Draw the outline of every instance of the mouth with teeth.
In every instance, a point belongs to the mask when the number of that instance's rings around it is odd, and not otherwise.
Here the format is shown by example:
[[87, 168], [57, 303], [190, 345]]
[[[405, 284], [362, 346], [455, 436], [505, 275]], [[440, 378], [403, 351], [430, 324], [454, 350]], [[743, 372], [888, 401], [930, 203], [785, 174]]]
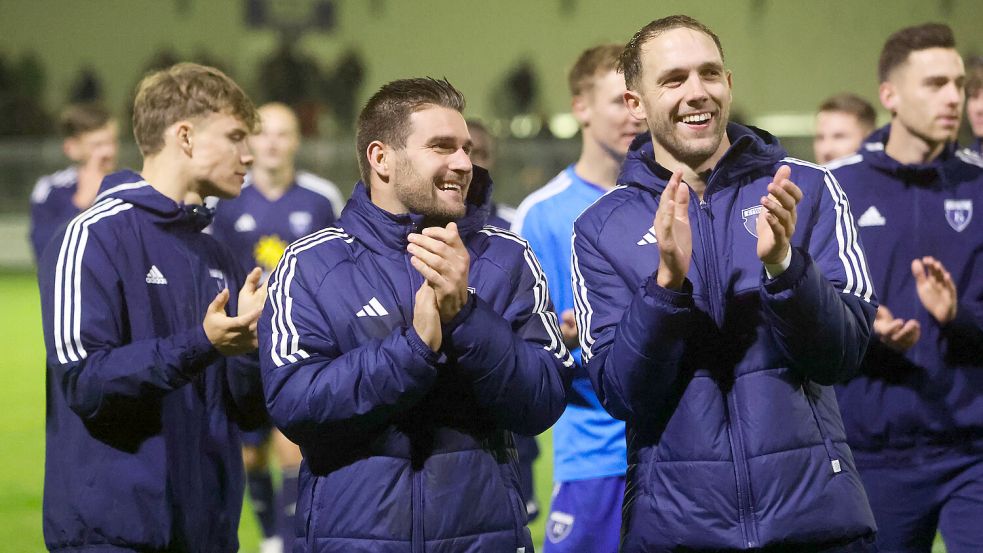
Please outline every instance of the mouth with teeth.
[[700, 129], [708, 127], [713, 115], [709, 112], [701, 112], [699, 113], [688, 114], [680, 117], [680, 122], [692, 128]]

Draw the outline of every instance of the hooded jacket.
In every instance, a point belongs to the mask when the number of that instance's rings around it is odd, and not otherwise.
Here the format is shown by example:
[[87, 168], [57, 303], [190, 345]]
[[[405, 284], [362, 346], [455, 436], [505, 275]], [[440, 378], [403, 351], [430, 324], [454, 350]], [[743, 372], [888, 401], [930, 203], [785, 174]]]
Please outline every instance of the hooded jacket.
[[484, 171], [476, 167], [466, 213], [457, 226], [470, 255], [469, 300], [456, 318], [443, 327], [442, 350], [433, 353], [413, 329], [414, 296], [424, 279], [409, 263], [407, 234], [420, 231], [422, 218], [414, 215], [393, 215], [372, 204], [365, 185], [358, 183], [336, 226], [325, 229], [291, 244], [271, 277], [269, 301], [260, 322], [260, 356], [269, 413], [282, 432], [303, 449], [295, 551], [401, 553], [532, 551], [511, 432], [532, 436], [548, 428], [562, 414], [573, 361], [563, 344], [542, 271], [527, 242], [509, 232], [486, 225], [491, 185]]
[[[882, 455], [896, 456], [901, 463], [913, 454], [915, 446], [970, 446], [983, 453], [983, 220], [973, 207], [983, 207], [983, 159], [951, 144], [931, 163], [906, 165], [898, 162], [884, 152], [890, 128], [886, 126], [872, 135], [857, 154], [837, 162], [831, 169], [851, 199], [860, 233], [869, 256], [871, 276], [880, 301], [898, 318], [918, 320], [921, 328], [920, 340], [904, 354], [892, 350], [877, 339], [872, 340], [860, 374], [837, 389], [850, 444], [857, 450], [872, 453], [883, 463]], [[958, 295], [957, 318], [942, 326], [921, 306], [910, 267], [913, 259], [931, 255], [942, 262], [952, 276]]]
[[224, 287], [230, 289], [229, 309], [233, 311], [243, 276], [227, 250], [201, 231], [208, 219], [157, 192], [136, 173], [125, 171], [108, 176], [95, 204], [72, 221], [41, 258], [39, 278], [47, 360], [47, 396], [44, 528], [45, 543], [51, 551], [111, 551], [120, 550], [217, 552], [238, 550], [237, 531], [244, 489], [237, 421], [248, 427], [262, 420], [262, 391], [256, 359], [223, 357], [212, 347], [201, 325], [208, 305]]
[[[576, 308], [586, 366], [600, 401], [612, 415], [628, 422], [628, 482], [623, 511], [622, 552], [670, 551], [680, 547], [696, 549], [743, 549], [843, 542], [872, 533], [875, 524], [847, 444], [831, 384], [857, 370], [867, 342], [875, 304], [846, 198], [830, 174], [817, 166], [788, 157], [778, 141], [766, 132], [731, 124], [726, 128], [732, 145], [710, 173], [702, 201], [691, 192], [692, 262], [682, 291], [671, 291], [656, 284], [659, 253], [652, 221], [671, 173], [655, 162], [650, 134], [640, 135], [631, 146], [617, 187], [592, 205], [575, 223], [573, 257]], [[792, 169], [791, 178], [803, 191], [789, 268], [772, 280], [768, 278], [756, 253], [756, 218], [768, 184], [783, 163]]]

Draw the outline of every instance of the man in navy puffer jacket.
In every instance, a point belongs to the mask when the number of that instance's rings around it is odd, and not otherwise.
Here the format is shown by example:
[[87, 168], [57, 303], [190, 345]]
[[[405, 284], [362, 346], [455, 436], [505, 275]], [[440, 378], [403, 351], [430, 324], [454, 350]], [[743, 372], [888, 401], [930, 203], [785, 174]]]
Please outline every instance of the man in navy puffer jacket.
[[834, 179], [823, 168], [791, 158], [769, 133], [728, 123], [732, 84], [717, 37], [701, 23], [683, 15], [650, 22], [628, 43], [620, 61], [626, 77], [628, 107], [652, 132], [638, 137], [630, 149], [617, 187], [599, 200], [580, 217], [574, 227], [573, 279], [584, 360], [600, 401], [613, 416], [627, 421], [629, 462], [621, 551], [628, 552], [751, 550], [802, 552], [872, 551], [873, 518], [847, 443], [831, 384], [856, 371], [867, 345], [875, 304], [847, 200]]
[[276, 425], [303, 450], [294, 551], [399, 553], [528, 552], [532, 550], [511, 432], [532, 436], [548, 428], [562, 414], [573, 362], [562, 341], [542, 270], [527, 243], [516, 235], [485, 224], [490, 209], [491, 183], [486, 173], [469, 161], [471, 142], [463, 115], [464, 97], [446, 81], [410, 78], [385, 84], [369, 101], [359, 116], [356, 142], [362, 176], [336, 225], [301, 239], [289, 246], [270, 280], [270, 298], [260, 322], [260, 357], [268, 408]]

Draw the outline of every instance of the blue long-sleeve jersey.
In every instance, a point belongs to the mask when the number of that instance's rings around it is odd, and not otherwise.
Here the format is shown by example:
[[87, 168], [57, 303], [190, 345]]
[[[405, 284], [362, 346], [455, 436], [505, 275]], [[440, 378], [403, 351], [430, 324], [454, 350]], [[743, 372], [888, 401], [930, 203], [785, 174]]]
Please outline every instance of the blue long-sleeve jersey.
[[53, 551], [165, 551], [232, 552], [238, 550], [237, 531], [243, 492], [243, 478], [238, 425], [249, 426], [262, 420], [262, 392], [256, 358], [224, 358], [212, 347], [201, 326], [207, 306], [223, 288], [229, 288], [232, 314], [243, 277], [228, 251], [200, 230], [204, 225], [197, 216], [155, 190], [136, 174], [126, 171], [108, 176], [96, 203], [71, 221], [61, 235], [54, 238], [40, 261], [39, 279], [47, 361], [47, 412], [43, 526], [46, 546]]
[[[534, 192], [521, 203], [516, 212], [513, 230], [527, 240], [542, 265], [550, 285], [550, 294], [557, 314], [575, 308], [571, 281], [571, 239], [574, 221], [589, 206], [604, 194], [604, 189], [579, 177], [571, 164], [541, 189]], [[553, 428], [554, 466], [554, 480], [560, 482], [624, 475], [626, 468], [625, 426], [623, 421], [612, 418], [601, 405], [582, 366], [580, 347], [572, 352], [578, 368], [568, 395], [568, 406]]]
[[[670, 172], [655, 162], [651, 136], [642, 134], [631, 146], [617, 188], [597, 201], [576, 221], [573, 249], [575, 303], [587, 369], [602, 405], [628, 425], [628, 478], [623, 517], [622, 552], [668, 551], [681, 545], [695, 549], [737, 549], [830, 542], [858, 538], [874, 531], [874, 521], [847, 443], [831, 384], [857, 371], [865, 350], [876, 305], [846, 197], [832, 176], [820, 167], [788, 157], [776, 139], [762, 131], [732, 124], [726, 129], [732, 145], [711, 172], [702, 201], [691, 192], [689, 214], [692, 231], [692, 259], [684, 289], [675, 292], [656, 285], [659, 251], [651, 225]], [[756, 254], [756, 221], [767, 186], [783, 163], [792, 167], [791, 179], [802, 189], [790, 267], [775, 279], [768, 279]]]

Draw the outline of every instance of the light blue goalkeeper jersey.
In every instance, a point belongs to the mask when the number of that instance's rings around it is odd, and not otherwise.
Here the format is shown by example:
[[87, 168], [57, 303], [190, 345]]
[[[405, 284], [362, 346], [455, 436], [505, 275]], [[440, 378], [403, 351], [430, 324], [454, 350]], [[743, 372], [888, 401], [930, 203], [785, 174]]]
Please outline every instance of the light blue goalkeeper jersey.
[[[540, 189], [529, 195], [517, 208], [512, 230], [528, 240], [548, 279], [549, 292], [558, 315], [574, 306], [571, 278], [571, 238], [574, 221], [581, 213], [604, 193], [604, 189], [579, 177], [571, 165]], [[577, 363], [577, 372], [569, 394], [567, 408], [553, 428], [554, 454], [554, 480], [559, 482], [607, 477], [626, 474], [625, 424], [613, 418], [602, 407], [583, 368], [579, 348], [572, 353]]]

